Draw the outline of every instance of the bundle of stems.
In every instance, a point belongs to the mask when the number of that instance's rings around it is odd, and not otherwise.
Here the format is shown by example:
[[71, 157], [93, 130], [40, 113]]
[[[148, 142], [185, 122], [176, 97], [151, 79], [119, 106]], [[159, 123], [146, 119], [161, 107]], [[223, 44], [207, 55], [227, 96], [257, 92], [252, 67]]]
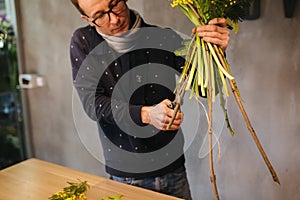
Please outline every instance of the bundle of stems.
[[[190, 98], [206, 97], [208, 103], [209, 113], [208, 122], [209, 144], [209, 158], [211, 177], [210, 177], [214, 190], [215, 200], [219, 198], [214, 170], [212, 140], [213, 136], [213, 129], [212, 125], [213, 117], [213, 102], [215, 102], [216, 96], [219, 96], [227, 127], [232, 136], [234, 135], [225, 106], [225, 99], [224, 94], [230, 96], [226, 79], [228, 81], [233, 94], [250, 132], [269, 170], [275, 182], [280, 183], [276, 173], [271, 164], [252, 126], [242, 103], [240, 94], [235, 80], [231, 73], [230, 68], [223, 51], [220, 47], [214, 44], [205, 41], [195, 33], [192, 38], [183, 42], [183, 47], [175, 52], [178, 56], [185, 56], [186, 61], [176, 87], [175, 92], [176, 96], [175, 103], [174, 119], [180, 108], [185, 91], [190, 90]], [[249, 0], [173, 0], [171, 6], [178, 6], [181, 11], [187, 16], [196, 27], [207, 24], [211, 18], [222, 17], [227, 19], [228, 25], [237, 31], [237, 22], [242, 20], [245, 9], [250, 4]], [[169, 128], [173, 122], [173, 119], [169, 124]]]

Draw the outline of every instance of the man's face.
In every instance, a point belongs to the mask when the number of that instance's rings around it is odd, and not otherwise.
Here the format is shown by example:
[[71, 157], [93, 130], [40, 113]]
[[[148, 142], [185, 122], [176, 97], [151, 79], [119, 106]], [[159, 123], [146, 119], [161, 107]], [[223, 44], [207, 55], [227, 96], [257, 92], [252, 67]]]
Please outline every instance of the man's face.
[[[130, 19], [130, 15], [129, 10], [126, 6], [126, 0], [122, 1], [116, 0], [77, 0], [80, 6], [87, 16], [83, 15], [81, 17], [87, 21], [90, 25], [95, 27], [98, 32], [109, 35], [119, 35], [123, 32], [129, 30]], [[107, 13], [112, 7], [113, 12], [109, 12], [109, 18]], [[104, 25], [102, 21], [106, 22]], [[113, 9], [112, 6], [116, 6]], [[107, 19], [109, 20], [102, 20]]]

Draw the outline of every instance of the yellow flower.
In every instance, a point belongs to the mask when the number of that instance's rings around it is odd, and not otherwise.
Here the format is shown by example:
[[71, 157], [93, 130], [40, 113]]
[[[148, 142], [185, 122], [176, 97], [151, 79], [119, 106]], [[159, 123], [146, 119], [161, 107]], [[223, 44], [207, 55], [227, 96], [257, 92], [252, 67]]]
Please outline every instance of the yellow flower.
[[85, 194], [83, 193], [82, 192], [79, 196], [79, 199], [84, 200], [86, 200], [87, 199]]
[[173, 0], [173, 2], [171, 4], [172, 7], [175, 7], [179, 5], [180, 4], [193, 4], [193, 0]]

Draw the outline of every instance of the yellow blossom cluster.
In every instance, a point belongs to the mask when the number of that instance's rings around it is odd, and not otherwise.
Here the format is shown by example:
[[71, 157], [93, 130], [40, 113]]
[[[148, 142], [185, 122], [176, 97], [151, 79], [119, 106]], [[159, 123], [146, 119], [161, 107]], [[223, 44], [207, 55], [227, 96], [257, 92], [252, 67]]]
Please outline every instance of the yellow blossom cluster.
[[[232, 5], [237, 3], [236, 0], [229, 0], [229, 2], [228, 2], [231, 7]], [[228, 7], [228, 4], [225, 4], [225, 7]]]
[[85, 194], [86, 193], [82, 193], [78, 195], [73, 194], [69, 194], [64, 191], [60, 191], [60, 192], [55, 193], [52, 198], [54, 199], [65, 200], [87, 200], [87, 198]]
[[172, 7], [175, 7], [179, 5], [180, 4], [193, 4], [193, 0], [173, 0], [173, 2], [171, 4]]
[[76, 183], [68, 182], [69, 186], [64, 188], [63, 189], [63, 190], [58, 192], [54, 194], [50, 197], [47, 199], [52, 200], [87, 200], [86, 194], [85, 194], [89, 186], [85, 180], [84, 182]]

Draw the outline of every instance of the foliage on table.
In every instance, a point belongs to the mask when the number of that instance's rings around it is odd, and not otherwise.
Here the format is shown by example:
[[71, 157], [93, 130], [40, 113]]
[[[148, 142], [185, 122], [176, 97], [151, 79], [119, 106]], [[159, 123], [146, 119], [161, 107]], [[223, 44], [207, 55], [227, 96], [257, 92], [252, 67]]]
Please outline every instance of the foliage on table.
[[101, 199], [102, 200], [122, 200], [120, 199], [124, 196], [122, 195], [117, 195], [113, 196], [107, 196]]
[[[62, 189], [64, 190], [58, 192], [54, 194], [50, 197], [47, 199], [52, 200], [87, 200], [86, 193], [87, 191], [90, 187], [86, 180], [82, 182], [80, 179], [78, 183], [70, 182], [66, 182], [70, 185], [66, 187]], [[124, 196], [122, 195], [111, 195], [101, 198], [101, 200], [122, 200], [120, 199]]]
[[70, 185], [64, 188], [63, 189], [63, 190], [56, 193], [49, 197], [49, 200], [86, 200], [86, 194], [85, 194], [89, 188], [89, 186], [87, 183], [87, 181], [82, 182], [80, 181], [79, 183], [67, 182]]

